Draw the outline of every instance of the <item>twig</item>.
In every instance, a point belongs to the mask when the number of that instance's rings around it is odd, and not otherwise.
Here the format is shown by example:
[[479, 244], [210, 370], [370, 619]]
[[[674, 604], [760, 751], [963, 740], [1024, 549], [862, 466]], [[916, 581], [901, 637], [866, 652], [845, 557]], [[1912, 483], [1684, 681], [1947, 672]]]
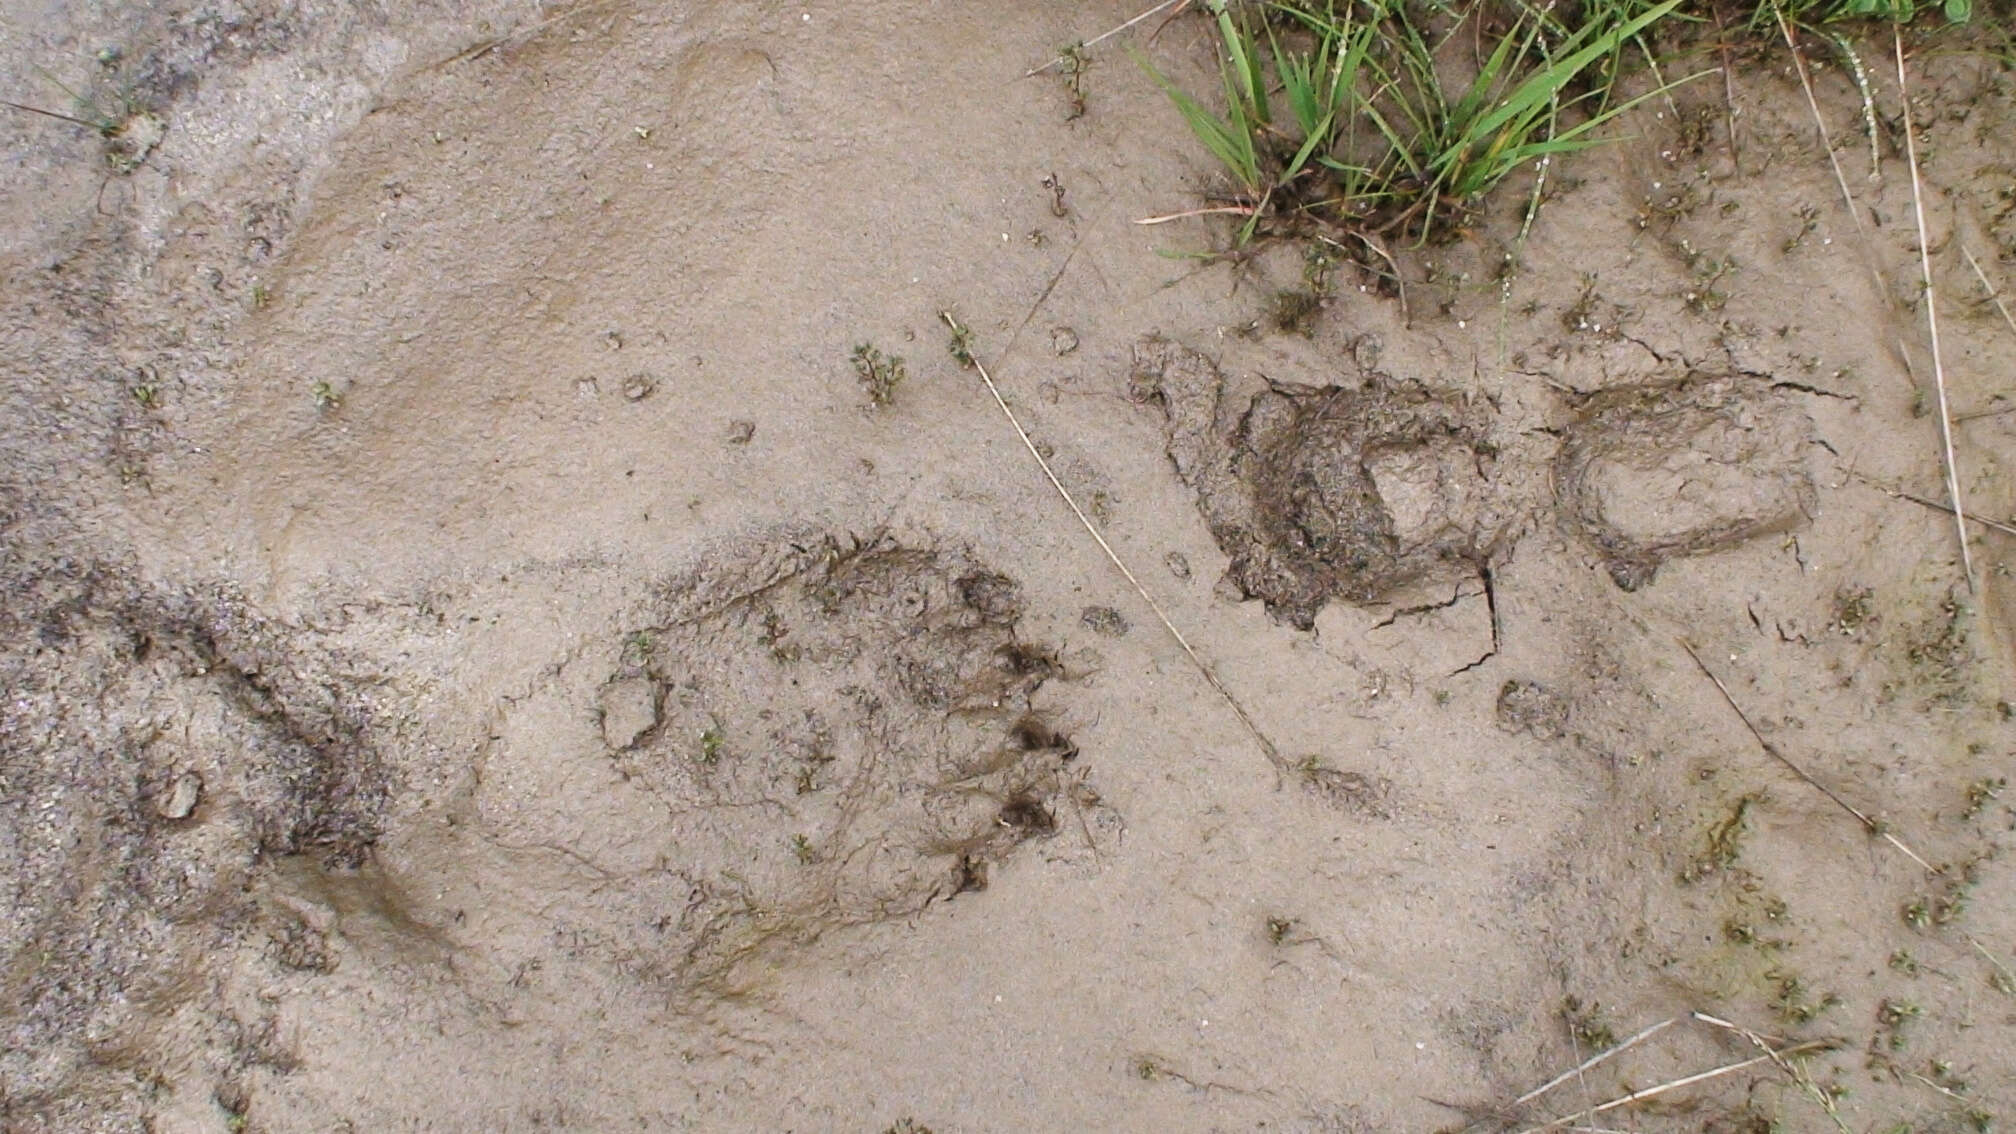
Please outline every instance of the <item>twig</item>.
[[1961, 424], [1976, 420], [2016, 413], [2016, 405], [2007, 405], [1992, 409], [1956, 414], [1954, 418], [1955, 424]]
[[[1945, 873], [1930, 864], [1883, 826], [1848, 803], [1831, 790], [1808, 774], [1763, 737], [1719, 678], [1709, 669], [1690, 643], [1679, 638], [1679, 643], [1718, 690], [1747, 729], [1765, 751], [1860, 822], [1872, 834], [1879, 835], [1930, 875], [1937, 876]], [[2016, 986], [2016, 974], [1972, 934], [1962, 930], [1961, 935], [2011, 986]], [[1930, 505], [1929, 501], [1907, 495], [1905, 498]]]
[[2012, 317], [2010, 310], [2003, 300], [1999, 292], [1990, 281], [1972, 253], [1963, 242], [1961, 250], [1970, 267], [1980, 281], [1984, 289], [2012, 331], [2016, 331], [2016, 317]]
[[1691, 644], [1682, 638], [1677, 641], [1721, 694], [1732, 710], [1764, 751], [1857, 820], [1869, 833], [1883, 838], [1929, 873], [1938, 874], [1937, 870], [1879, 823], [1852, 805], [1832, 790], [1802, 769], [1762, 735], [1721, 680], [1704, 662]]
[[1640, 1043], [1668, 1027], [1687, 1018], [1676, 1016], [1650, 1026], [1620, 1043], [1588, 1059], [1514, 1100], [1512, 1106], [1519, 1106], [1531, 1101], [1560, 1085], [1580, 1075], [1620, 1053]]
[[76, 117], [6, 100], [0, 100], [0, 105], [19, 111], [42, 116], [83, 126], [103, 134], [107, 128], [102, 124], [92, 122]]
[[[1946, 505], [1930, 499], [1906, 492], [1881, 486], [1857, 473], [1857, 478], [1888, 495], [1914, 503], [1930, 509], [1951, 514], [1954, 510]], [[1989, 519], [1970, 513], [1964, 518], [1968, 521], [2008, 535], [2016, 535], [2016, 526], [1998, 521]]]
[[[1177, 5], [1187, 4], [1190, 0], [1163, 0], [1150, 8], [1112, 29], [1077, 45], [1081, 49], [1088, 49], [1109, 38], [1133, 27], [1161, 11]], [[1023, 72], [1023, 78], [1031, 77], [1067, 61], [1070, 56], [1061, 54], [1048, 62]]]
[[1936, 308], [1936, 290], [1932, 276], [1929, 243], [1923, 205], [1919, 165], [1916, 157], [1915, 139], [1900, 29], [1893, 23], [1893, 37], [1916, 224], [1938, 410], [1945, 472], [1969, 595], [1977, 593], [1957, 472], [1957, 462], [1952, 440], [1952, 424], [1945, 381]]
[[1576, 1113], [1525, 1129], [1519, 1134], [1540, 1134], [1572, 1127], [1586, 1119], [1601, 1113], [1665, 1094], [1674, 1090], [1723, 1076], [1765, 1062], [1776, 1062], [1786, 1057], [1832, 1046], [1830, 1041], [1812, 1041], [1758, 1056], [1631, 1092]]
[[1225, 214], [1251, 216], [1258, 210], [1252, 206], [1215, 206], [1175, 213], [1136, 219], [1133, 223], [1140, 225], [1157, 225], [1177, 220], [1206, 215]]
[[1773, 13], [1781, 30], [1813, 116], [1816, 128], [1846, 206], [1858, 232], [1864, 232], [1860, 213], [1855, 203], [1817, 101], [1808, 72], [1791, 27], [1779, 6], [1774, 2]]
[[1962, 930], [1962, 936], [1967, 940], [1971, 947], [1981, 954], [2011, 988], [2016, 988], [2016, 972], [2012, 972], [2009, 966], [2000, 960], [1971, 933]]
[[[1158, 602], [1119, 557], [1063, 484], [1018, 418], [981, 362], [968, 349], [960, 357], [962, 362], [968, 362], [979, 375], [993, 398], [1054, 489], [1071, 510], [1105, 555], [1140, 595], [1169, 634], [1213, 689], [1228, 705], [1277, 770], [1286, 764], [1276, 746], [1258, 726], [1247, 711], [1180, 632]], [[940, 316], [952, 331], [957, 342], [970, 335], [948, 310]]]
[[1833, 1100], [1815, 1084], [1802, 1068], [1796, 1067], [1783, 1057], [1783, 1053], [1775, 1051], [1764, 1036], [1740, 1025], [1696, 1011], [1690, 1014], [1695, 1020], [1728, 1030], [1740, 1035], [1771, 1058], [1783, 1073], [1807, 1092], [1828, 1116], [1840, 1134], [1851, 1134], [1849, 1128], [1841, 1118]]
[[1353, 233], [1366, 247], [1384, 259], [1392, 271], [1404, 327], [1411, 327], [1411, 319], [1406, 294], [1404, 279], [1397, 262], [1378, 239], [1371, 234], [1359, 231]]
[[1722, 63], [1721, 69], [1725, 82], [1725, 121], [1733, 165], [1739, 176], [1742, 171], [1740, 147], [1737, 135], [1735, 117], [1735, 96], [1731, 55], [1720, 8], [1716, 6], [1714, 10], [1717, 44]]

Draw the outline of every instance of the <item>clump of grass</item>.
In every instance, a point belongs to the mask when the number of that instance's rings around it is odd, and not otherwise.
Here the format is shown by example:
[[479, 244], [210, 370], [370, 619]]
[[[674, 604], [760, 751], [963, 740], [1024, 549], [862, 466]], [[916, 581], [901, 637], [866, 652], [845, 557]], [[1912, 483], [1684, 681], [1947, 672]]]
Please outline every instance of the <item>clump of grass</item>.
[[904, 361], [900, 356], [886, 355], [871, 344], [863, 343], [854, 348], [850, 359], [858, 379], [868, 394], [871, 404], [878, 409], [894, 405], [896, 389], [907, 377]]
[[[1629, 4], [1593, 4], [1572, 27], [1522, 2], [1501, 25], [1497, 8], [1426, 9], [1398, 0], [1275, 0], [1265, 7], [1280, 18], [1257, 29], [1219, 0], [1211, 6], [1224, 53], [1220, 68], [1226, 111], [1215, 113], [1150, 67], [1196, 137], [1230, 174], [1235, 199], [1213, 211], [1246, 216], [1237, 238], [1243, 244], [1267, 223], [1287, 230], [1308, 222], [1370, 235], [1399, 231], [1425, 242], [1451, 214], [1460, 215], [1518, 170], [1599, 143], [1593, 132], [1667, 85], [1621, 103], [1611, 100], [1617, 52], [1677, 9], [1682, 0], [1668, 0], [1633, 10]], [[1472, 43], [1471, 31], [1490, 38], [1463, 81], [1450, 80], [1457, 56]]]
[[1762, 30], [1774, 27], [1774, 12], [1781, 12], [1793, 23], [1814, 26], [1860, 20], [1904, 24], [1912, 22], [1922, 12], [1939, 11], [1949, 23], [1966, 23], [1971, 19], [1973, 0], [1939, 0], [1938, 4], [1920, 3], [1915, 0], [1765, 0], [1756, 6], [1751, 25]]

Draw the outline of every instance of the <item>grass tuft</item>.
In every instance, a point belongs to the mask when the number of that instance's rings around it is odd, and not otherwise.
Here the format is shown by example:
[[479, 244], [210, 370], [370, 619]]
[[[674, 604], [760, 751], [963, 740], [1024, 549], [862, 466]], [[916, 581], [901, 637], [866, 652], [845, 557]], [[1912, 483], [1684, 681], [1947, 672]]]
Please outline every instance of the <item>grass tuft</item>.
[[[1145, 63], [1196, 137], [1229, 174], [1234, 194], [1231, 210], [1247, 216], [1237, 238], [1242, 244], [1260, 232], [1317, 227], [1375, 236], [1398, 232], [1424, 242], [1519, 170], [1600, 143], [1596, 131], [1667, 85], [1622, 102], [1613, 97], [1620, 52], [1683, 2], [1593, 4], [1572, 24], [1529, 4], [1428, 9], [1402, 0], [1274, 0], [1262, 8], [1272, 19], [1256, 20], [1218, 0], [1210, 5], [1222, 48], [1220, 75], [1225, 111], [1216, 112]], [[1474, 40], [1481, 44], [1466, 62], [1465, 53]]]

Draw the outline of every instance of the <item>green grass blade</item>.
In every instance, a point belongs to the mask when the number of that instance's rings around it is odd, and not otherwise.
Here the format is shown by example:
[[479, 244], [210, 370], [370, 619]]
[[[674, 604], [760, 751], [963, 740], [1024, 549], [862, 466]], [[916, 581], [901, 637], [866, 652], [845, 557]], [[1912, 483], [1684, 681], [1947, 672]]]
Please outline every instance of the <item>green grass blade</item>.
[[[1258, 156], [1251, 131], [1235, 97], [1232, 101], [1230, 120], [1219, 117], [1177, 86], [1145, 60], [1137, 57], [1137, 61], [1170, 98], [1193, 133], [1209, 152], [1221, 162], [1248, 193], [1257, 197], [1261, 191]], [[1228, 90], [1232, 80], [1227, 75]]]
[[1615, 26], [1552, 65], [1522, 82], [1502, 104], [1479, 120], [1468, 133], [1468, 138], [1473, 141], [1495, 132], [1518, 116], [1530, 115], [1592, 62], [1675, 9], [1682, 0], [1666, 0], [1623, 24]]

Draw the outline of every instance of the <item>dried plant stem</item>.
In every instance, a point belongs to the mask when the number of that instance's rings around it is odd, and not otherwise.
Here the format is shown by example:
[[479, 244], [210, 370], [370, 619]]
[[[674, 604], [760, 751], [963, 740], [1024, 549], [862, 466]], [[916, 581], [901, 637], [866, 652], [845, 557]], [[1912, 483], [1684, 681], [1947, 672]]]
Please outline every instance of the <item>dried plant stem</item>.
[[1161, 224], [1198, 216], [1224, 214], [1246, 216], [1253, 216], [1258, 210], [1253, 206], [1240, 205], [1207, 207], [1170, 214], [1165, 214], [1136, 219], [1133, 223], [1144, 226]]
[[[979, 375], [990, 394], [1048, 480], [1101, 550], [1145, 602], [1168, 633], [1213, 689], [1227, 704], [1270, 762], [1278, 769], [1286, 765], [1276, 746], [1258, 726], [1252, 717], [1187, 640], [1158, 602], [1120, 558], [1055, 473], [1051, 465], [1023, 426], [982, 363], [969, 352], [962, 356]], [[941, 312], [941, 318], [959, 339], [964, 340], [969, 334], [950, 312]]]
[[1832, 1047], [1831, 1041], [1814, 1041], [1782, 1049], [1770, 1050], [1765, 1054], [1634, 1091], [1588, 1108], [1582, 1111], [1522, 1130], [1519, 1134], [1537, 1134], [1576, 1127], [1581, 1122], [1598, 1114], [1659, 1096], [1681, 1088], [1717, 1078], [1762, 1063], [1779, 1063], [1787, 1057]]
[[[1766, 752], [1861, 823], [1868, 832], [1881, 837], [1930, 875], [1939, 876], [1945, 872], [1934, 867], [1884, 826], [1847, 802], [1784, 755], [1779, 749], [1764, 738], [1724, 684], [1706, 665], [1690, 643], [1680, 638], [1679, 643], [1718, 691], [1746, 728]], [[1961, 935], [2011, 986], [2016, 986], [2016, 974], [1972, 934], [1962, 930]], [[1904, 498], [1930, 504], [1915, 497]]]
[[2016, 321], [1997, 288], [1991, 283], [1973, 253], [1963, 244], [1960, 250], [1990, 299], [2012, 331], [2016, 331]]
[[1721, 680], [1704, 662], [1691, 644], [1680, 638], [1679, 643], [1702, 672], [1712, 683], [1741, 722], [1765, 752], [1858, 821], [1871, 834], [1883, 838], [1929, 873], [1940, 873], [1886, 828], [1809, 774], [1762, 735]]
[[0, 106], [78, 125], [103, 133], [106, 128], [103, 124], [91, 122], [74, 116], [6, 100], [0, 100]]
[[1653, 1024], [1627, 1039], [1597, 1054], [1514, 1100], [1513, 1106], [1522, 1105], [1535, 1099], [1568, 1081], [1579, 1077], [1589, 1070], [1686, 1018], [1682, 1016], [1677, 1016]]
[[[1848, 185], [1845, 174], [1827, 128], [1793, 30], [1781, 9], [1774, 3], [1773, 10], [1810, 109], [1820, 141], [1856, 232], [1859, 251], [1875, 286], [1879, 301], [1889, 308], [1891, 300], [1887, 285], [1870, 248], [1868, 231]], [[1870, 125], [1873, 148], [1874, 142], [1874, 113], [1867, 83], [1858, 58], [1850, 51], [1849, 55], [1864, 101], [1864, 111]], [[1893, 330], [1892, 346], [1912, 383], [1916, 382], [1915, 369], [1901, 336]]]
[[[1858, 478], [1893, 497], [1915, 503], [1927, 508], [1952, 515], [1953, 509], [1946, 505], [1933, 500], [1910, 493], [1884, 487], [1859, 476]], [[2016, 526], [1969, 513], [1964, 519], [1980, 526], [2009, 535], [2016, 535]]]
[[1795, 1065], [1785, 1058], [1783, 1052], [1775, 1051], [1765, 1037], [1752, 1030], [1725, 1020], [1696, 1011], [1690, 1014], [1694, 1020], [1736, 1033], [1771, 1058], [1784, 1074], [1808, 1093], [1829, 1117], [1839, 1134], [1851, 1134], [1850, 1129], [1841, 1118], [1834, 1100], [1817, 1086], [1800, 1066]]
[[[1088, 49], [1109, 38], [1133, 27], [1162, 11], [1178, 5], [1187, 4], [1189, 0], [1163, 0], [1123, 23], [1101, 34], [1078, 45], [1082, 49]], [[1047, 62], [1022, 73], [1024, 78], [1031, 77], [1067, 61], [1068, 56], [1060, 55]]]
[[1976, 585], [1960, 493], [1937, 315], [1936, 290], [1932, 275], [1919, 165], [1915, 147], [1915, 128], [1912, 118], [1905, 60], [1899, 27], [1893, 25], [1893, 39], [1917, 232], [1931, 355], [1946, 478], [1965, 577], [1970, 595], [1976, 592]]

